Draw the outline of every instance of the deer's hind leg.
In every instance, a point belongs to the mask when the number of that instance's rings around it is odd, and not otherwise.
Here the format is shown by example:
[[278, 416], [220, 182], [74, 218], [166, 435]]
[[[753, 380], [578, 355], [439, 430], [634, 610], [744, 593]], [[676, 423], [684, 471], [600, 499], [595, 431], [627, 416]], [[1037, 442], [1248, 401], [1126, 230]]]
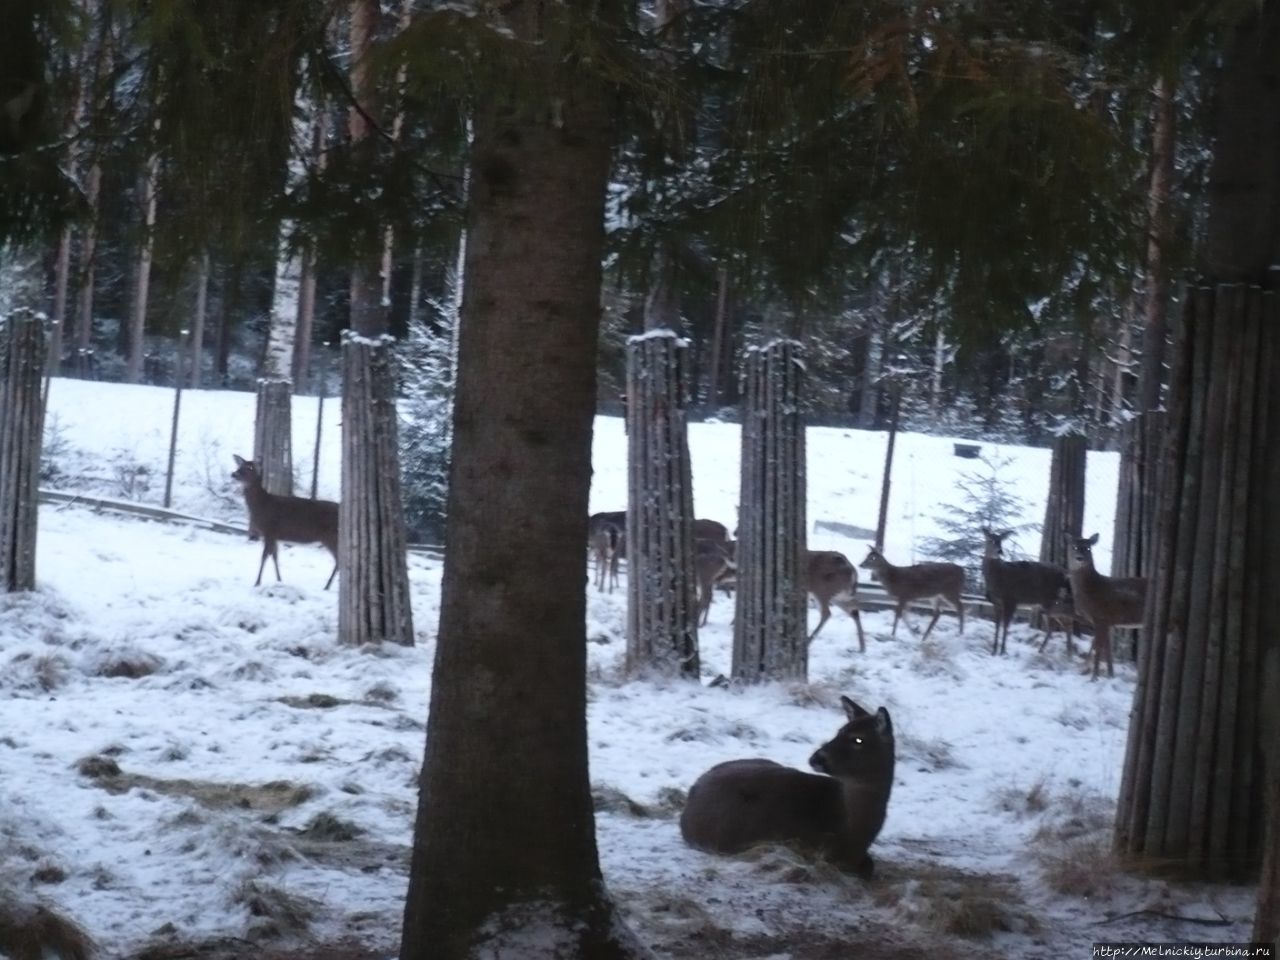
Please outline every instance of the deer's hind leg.
[[269, 556], [274, 560], [278, 582], [280, 578], [278, 563], [275, 556], [276, 546], [275, 541], [264, 537], [264, 541], [258, 574], [254, 586], [260, 586], [261, 581], [266, 562]]
[[935, 598], [932, 618], [927, 626], [921, 639], [922, 643], [927, 640], [932, 630], [940, 618], [941, 606], [940, 598]]
[[814, 639], [830, 617], [830, 608], [827, 602], [819, 600], [820, 612], [820, 619], [817, 625], [813, 631], [809, 636], [809, 642]]

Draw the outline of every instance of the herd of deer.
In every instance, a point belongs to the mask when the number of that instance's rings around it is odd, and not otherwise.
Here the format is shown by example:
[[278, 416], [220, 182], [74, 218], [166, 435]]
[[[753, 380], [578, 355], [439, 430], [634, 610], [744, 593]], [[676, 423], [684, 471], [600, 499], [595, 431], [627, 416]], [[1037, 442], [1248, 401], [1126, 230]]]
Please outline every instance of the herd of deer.
[[[1071, 538], [1069, 570], [1044, 562], [1004, 560], [1003, 542], [1011, 534], [983, 528], [986, 546], [982, 566], [987, 596], [992, 605], [995, 630], [992, 654], [1004, 654], [1011, 621], [1018, 607], [1030, 607], [1049, 625], [1039, 649], [1044, 651], [1056, 628], [1062, 629], [1070, 652], [1075, 619], [1079, 616], [1093, 624], [1092, 676], [1097, 678], [1104, 656], [1109, 676], [1113, 674], [1111, 629], [1141, 625], [1146, 588], [1144, 579], [1104, 577], [1094, 566], [1092, 549], [1099, 537]], [[943, 600], [958, 614], [960, 633], [964, 631], [964, 570], [955, 563], [927, 562], [901, 566], [893, 565], [873, 546], [860, 566], [869, 570], [895, 604], [892, 637], [909, 604], [924, 600], [933, 602], [933, 615], [921, 638], [926, 640], [940, 617]], [[811, 641], [828, 621], [833, 604], [855, 619], [860, 650], [865, 652], [865, 637], [856, 598], [857, 571], [845, 555], [837, 551], [807, 551], [806, 588], [818, 603], [821, 617], [809, 637]], [[712, 520], [694, 520], [695, 552], [699, 622], [705, 625], [716, 587], [730, 588], [736, 574], [736, 545], [724, 525]], [[596, 565], [595, 587], [611, 592], [617, 583], [619, 560], [625, 558], [626, 511], [595, 513], [589, 520], [590, 543]]]
[[[1003, 542], [1010, 535], [984, 528], [985, 552], [982, 565], [986, 589], [996, 626], [992, 654], [1005, 652], [1009, 625], [1018, 607], [1032, 607], [1044, 617], [1049, 627], [1039, 649], [1044, 650], [1057, 626], [1063, 629], [1070, 652], [1074, 619], [1079, 615], [1093, 624], [1092, 674], [1096, 679], [1104, 656], [1109, 676], [1113, 674], [1111, 630], [1141, 624], [1146, 591], [1144, 579], [1107, 577], [1096, 571], [1091, 552], [1099, 537], [1073, 538], [1068, 570], [1037, 561], [1014, 561], [1003, 559]], [[321, 543], [334, 555], [335, 567], [324, 587], [329, 588], [337, 572], [338, 503], [267, 493], [255, 463], [235, 455], [236, 469], [230, 476], [241, 485], [248, 510], [250, 536], [264, 541], [256, 587], [270, 556], [279, 581], [278, 543]], [[953, 563], [928, 562], [896, 567], [873, 547], [860, 567], [870, 570], [896, 604], [892, 637], [909, 603], [933, 600], [933, 615], [922, 637], [926, 640], [939, 619], [943, 600], [958, 613], [960, 632], [964, 633], [963, 568]], [[845, 555], [836, 551], [807, 551], [806, 588], [818, 603], [821, 618], [808, 639], [812, 640], [828, 621], [833, 604], [855, 620], [861, 651], [865, 651], [865, 637], [856, 598], [857, 571]], [[735, 575], [736, 546], [723, 523], [697, 518], [694, 527], [699, 621], [706, 623], [717, 586], [729, 587]], [[617, 585], [619, 560], [625, 557], [626, 512], [596, 513], [589, 518], [589, 536], [596, 563], [596, 588], [611, 591]]]
[[[875, 868], [868, 851], [883, 826], [894, 776], [895, 747], [890, 713], [882, 707], [874, 714], [842, 696], [847, 723], [809, 758], [812, 774], [761, 758], [728, 761], [708, 769], [691, 787], [680, 821], [682, 836], [691, 847], [730, 855], [764, 842], [788, 842], [822, 853], [841, 868], [867, 879]], [[1035, 607], [1053, 622], [1083, 617], [1094, 624], [1093, 677], [1104, 654], [1109, 676], [1112, 672], [1110, 630], [1141, 624], [1146, 587], [1144, 580], [1106, 577], [1095, 570], [1091, 550], [1099, 538], [1073, 539], [1068, 571], [1045, 563], [1003, 560], [1003, 542], [1009, 534], [984, 529], [986, 543], [983, 572], [997, 627], [992, 653], [1003, 652], [1011, 619], [1018, 606]], [[256, 465], [236, 455], [232, 478], [241, 485], [249, 515], [250, 536], [264, 540], [256, 587], [270, 556], [279, 581], [278, 543], [321, 543], [336, 559], [326, 590], [337, 573], [338, 503], [267, 493]], [[963, 633], [963, 569], [952, 563], [892, 564], [874, 547], [860, 566], [871, 571], [895, 603], [893, 636], [909, 602], [933, 600], [933, 616], [922, 635], [926, 639], [940, 617], [942, 600], [956, 610]], [[861, 651], [866, 646], [856, 598], [857, 571], [844, 554], [834, 551], [808, 551], [805, 586], [819, 603], [821, 616], [810, 641], [829, 619], [832, 604], [846, 611], [856, 622]], [[729, 583], [735, 573], [735, 544], [717, 521], [696, 520], [695, 528], [700, 620], [705, 623], [716, 586]], [[596, 587], [602, 591], [616, 586], [619, 560], [625, 556], [626, 512], [593, 514], [588, 525], [596, 563]], [[1052, 625], [1039, 649], [1043, 650], [1052, 635]], [[1064, 627], [1070, 649], [1072, 630]]]

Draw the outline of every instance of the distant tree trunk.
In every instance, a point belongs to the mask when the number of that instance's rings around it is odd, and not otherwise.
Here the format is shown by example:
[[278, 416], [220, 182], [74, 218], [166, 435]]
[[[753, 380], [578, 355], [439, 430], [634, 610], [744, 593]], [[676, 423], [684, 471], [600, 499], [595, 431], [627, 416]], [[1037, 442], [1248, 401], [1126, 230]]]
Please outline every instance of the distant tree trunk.
[[1068, 564], [1068, 537], [1078, 538], [1082, 535], [1087, 455], [1087, 438], [1081, 434], [1068, 434], [1054, 438], [1052, 449], [1051, 468], [1039, 557], [1040, 561], [1066, 568]]
[[262, 375], [258, 382], [256, 411], [254, 460], [258, 463], [265, 489], [272, 494], [291, 495], [293, 490], [291, 401], [292, 385], [289, 375], [294, 361], [301, 276], [301, 256], [289, 245], [293, 222], [282, 221], [278, 229], [278, 242], [272, 303]]
[[63, 228], [60, 232], [54, 267], [54, 285], [52, 309], [50, 320], [48, 359], [48, 375], [52, 376], [60, 373], [62, 349], [62, 333], [66, 322], [72, 240], [72, 229], [68, 226]]
[[[598, 77], [583, 73], [584, 60], [559, 49], [588, 4], [511, 5], [507, 25], [527, 47], [518, 58], [495, 59], [486, 95], [476, 105], [469, 223], [441, 618], [400, 960], [461, 960], [486, 955], [536, 960], [627, 960], [646, 956], [623, 923], [600, 877], [587, 766], [585, 614], [585, 550], [604, 235], [604, 201], [610, 161], [609, 98]], [[558, 104], [553, 121], [543, 98], [521, 95], [545, 85]], [[500, 783], [519, 784], [519, 790], [494, 789]]]
[[[1269, 706], [1277, 698], [1274, 664], [1280, 615], [1280, 511], [1274, 504], [1280, 483], [1280, 305], [1275, 291], [1280, 275], [1272, 266], [1280, 246], [1280, 105], [1273, 94], [1280, 86], [1280, 1], [1245, 7], [1226, 34], [1216, 107], [1214, 151], [1209, 176], [1209, 206], [1202, 271], [1207, 283], [1187, 292], [1169, 390], [1168, 430], [1163, 457], [1158, 538], [1118, 811], [1115, 848], [1134, 862], [1205, 880], [1254, 881], [1265, 840], [1265, 754], [1278, 735]], [[1280, 808], [1269, 812], [1273, 824], [1280, 820]]]
[[229, 379], [229, 361], [233, 326], [243, 305], [245, 264], [243, 252], [237, 252], [234, 257], [229, 269], [229, 273], [224, 280], [214, 370], [218, 377], [219, 385], [226, 387]]
[[722, 370], [727, 353], [727, 328], [729, 308], [729, 281], [727, 268], [721, 267], [717, 271], [717, 295], [709, 360], [705, 376], [706, 386], [704, 393], [704, 411], [712, 415], [721, 406], [723, 375]]
[[900, 418], [902, 391], [903, 387], [900, 382], [895, 382], [893, 388], [893, 396], [882, 479], [881, 491], [875, 539], [876, 550], [883, 551], [887, 530], [887, 519], [890, 500], [892, 469]]
[[[348, 111], [348, 136], [355, 152], [368, 152], [373, 145], [376, 87], [371, 62], [371, 54], [380, 12], [379, 0], [352, 0], [350, 23], [350, 82], [354, 103]], [[350, 287], [350, 327], [362, 336], [377, 337], [387, 332], [387, 318], [383, 300], [382, 255], [360, 251], [352, 268]]]
[[88, 377], [92, 371], [93, 325], [93, 316], [95, 285], [96, 252], [99, 222], [101, 167], [95, 162], [91, 167], [86, 178], [85, 195], [88, 216], [81, 245], [81, 261], [75, 342], [76, 349], [75, 372], [80, 377]]
[[192, 388], [199, 388], [201, 384], [203, 359], [203, 342], [206, 324], [209, 280], [210, 272], [210, 258], [207, 250], [200, 255], [198, 262], [196, 284], [196, 300], [193, 313], [193, 324], [191, 330], [191, 363], [190, 384]]
[[[315, 239], [308, 235], [303, 242], [301, 257], [301, 273], [297, 309], [296, 334], [291, 369], [296, 391], [304, 394], [311, 389], [311, 369], [317, 285], [317, 255]], [[328, 112], [323, 103], [317, 103], [314, 107], [311, 125], [311, 162], [315, 169], [322, 172], [326, 166], [328, 130]]]
[[144, 338], [149, 295], [153, 248], [153, 237], [157, 211], [156, 192], [159, 169], [159, 155], [153, 152], [148, 159], [142, 181], [143, 232], [139, 245], [128, 331], [125, 378], [128, 383], [139, 383], [142, 379], [145, 342]]
[[344, 364], [342, 494], [339, 529], [340, 588], [338, 629], [340, 642], [355, 644], [388, 641], [406, 645], [414, 645], [407, 567], [406, 542], [398, 451], [395, 370], [390, 337], [374, 343], [351, 335], [343, 343]]
[[865, 429], [875, 429], [879, 423], [880, 376], [883, 363], [884, 337], [879, 322], [873, 320], [873, 324], [866, 334], [866, 355], [861, 384], [861, 396], [859, 406], [858, 427]]
[[7, 592], [35, 590], [38, 486], [44, 416], [41, 385], [46, 362], [47, 332], [45, 317], [29, 309], [19, 308], [10, 312], [0, 326], [0, 588]]
[[1149, 576], [1154, 553], [1161, 446], [1166, 426], [1160, 406], [1168, 332], [1170, 288], [1167, 249], [1171, 241], [1170, 193], [1175, 153], [1175, 110], [1173, 80], [1161, 77], [1156, 86], [1151, 168], [1148, 196], [1148, 239], [1145, 267], [1145, 294], [1142, 306], [1143, 327], [1141, 360], [1136, 391], [1137, 416], [1122, 428], [1119, 489], [1114, 530], [1113, 575], [1126, 577]]
[[732, 667], [733, 678], [747, 682], [807, 678], [807, 593], [805, 584], [806, 508], [804, 418], [802, 412], [802, 348], [795, 341], [781, 340], [748, 352], [744, 360], [745, 395], [743, 399], [741, 473], [737, 563], [739, 568]]
[[689, 373], [689, 345], [668, 330], [631, 339], [627, 346], [628, 368], [627, 394], [629, 491], [626, 536], [628, 606], [627, 671], [633, 675], [650, 672], [698, 679], [697, 604], [693, 541], [693, 500], [686, 417]]

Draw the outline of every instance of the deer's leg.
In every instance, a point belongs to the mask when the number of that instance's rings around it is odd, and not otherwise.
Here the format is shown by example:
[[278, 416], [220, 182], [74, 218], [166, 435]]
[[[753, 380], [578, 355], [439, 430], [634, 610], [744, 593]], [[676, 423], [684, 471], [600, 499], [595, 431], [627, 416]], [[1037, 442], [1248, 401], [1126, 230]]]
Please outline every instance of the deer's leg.
[[1054, 632], [1056, 620], [1053, 616], [1045, 612], [1042, 607], [1040, 613], [1045, 622], [1047, 628], [1045, 636], [1039, 648], [1039, 652], [1044, 652]]
[[839, 599], [833, 600], [840, 608], [855, 621], [857, 631], [859, 640], [859, 648], [860, 652], [865, 652], [865, 638], [860, 616], [860, 611], [855, 598], [847, 595], [847, 599]]
[[963, 636], [964, 630], [964, 608], [959, 593], [954, 597], [948, 598], [949, 602], [953, 605], [957, 613], [959, 621], [959, 634]]
[[256, 587], [260, 585], [262, 576], [267, 558], [271, 552], [270, 541], [265, 541], [262, 552], [258, 574], [254, 586]]
[[1003, 615], [1003, 607], [1001, 603], [993, 600], [993, 620], [995, 628], [993, 639], [992, 655], [997, 655], [999, 651], [1000, 626]]
[[1107, 662], [1107, 674], [1109, 678], [1114, 677], [1113, 661], [1112, 654], [1112, 638], [1111, 629], [1109, 626], [1106, 631], [1107, 637], [1107, 641], [1104, 649]]
[[941, 603], [939, 599], [935, 597], [934, 604], [933, 615], [921, 639], [922, 644], [927, 639], [930, 633], [936, 624], [940, 617]]
[[830, 616], [830, 610], [828, 602], [819, 599], [820, 613], [820, 618], [819, 622], [809, 637], [809, 641], [812, 641], [828, 620]]
[[278, 540], [270, 540], [270, 551], [275, 571], [277, 578], [277, 582], [282, 582], [278, 561]]
[[900, 619], [903, 615], [906, 605], [906, 600], [899, 600], [895, 607], [895, 615], [893, 625], [891, 631], [891, 638], [896, 638], [896, 632]]

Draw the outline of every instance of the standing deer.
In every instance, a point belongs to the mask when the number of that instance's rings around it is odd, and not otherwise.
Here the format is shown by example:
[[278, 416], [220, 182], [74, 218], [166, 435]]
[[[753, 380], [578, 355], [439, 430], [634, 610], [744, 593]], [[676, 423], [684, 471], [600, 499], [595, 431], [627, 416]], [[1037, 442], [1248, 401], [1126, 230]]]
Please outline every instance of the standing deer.
[[327, 591], [337, 573], [337, 550], [339, 503], [273, 494], [266, 491], [255, 463], [233, 454], [237, 467], [230, 477], [241, 485], [248, 510], [250, 537], [261, 536], [263, 540], [263, 551], [255, 587], [259, 586], [266, 560], [270, 556], [274, 564], [277, 580], [281, 580], [278, 559], [279, 542], [296, 543], [320, 543], [333, 554], [335, 561], [334, 569], [325, 585]]
[[957, 612], [959, 619], [959, 632], [964, 633], [964, 610], [962, 600], [964, 581], [964, 570], [956, 564], [941, 562], [927, 562], [906, 566], [894, 566], [875, 547], [871, 547], [861, 566], [870, 570], [884, 587], [887, 594], [896, 601], [895, 614], [891, 635], [895, 638], [899, 619], [903, 617], [908, 603], [919, 600], [933, 599], [933, 616], [921, 639], [925, 641], [941, 616], [941, 600], [946, 600]]
[[1108, 677], [1114, 676], [1112, 657], [1111, 630], [1115, 627], [1138, 627], [1142, 625], [1147, 589], [1147, 580], [1143, 578], [1118, 578], [1105, 576], [1096, 571], [1092, 555], [1092, 547], [1099, 541], [1098, 533], [1087, 539], [1071, 538], [1071, 548], [1069, 556], [1070, 580], [1076, 610], [1094, 625], [1094, 639], [1092, 651], [1092, 680], [1098, 677], [1101, 656], [1105, 653]]
[[[830, 607], [834, 605], [843, 610], [855, 621], [861, 652], [865, 652], [865, 636], [856, 600], [857, 572], [845, 555], [837, 551], [805, 551], [805, 590], [814, 597], [820, 608], [820, 621], [807, 639], [811, 643], [830, 617]], [[736, 586], [736, 541], [728, 540], [721, 546], [730, 560], [726, 566], [715, 572], [712, 586], [718, 586], [728, 591]], [[712, 601], [710, 591], [699, 592], [704, 616]], [[705, 541], [699, 541], [699, 550], [703, 550]]]
[[806, 587], [818, 603], [820, 610], [820, 620], [808, 639], [811, 643], [830, 617], [830, 606], [834, 605], [843, 610], [854, 619], [858, 635], [860, 652], [865, 652], [865, 637], [856, 598], [857, 576], [856, 570], [845, 555], [837, 551], [820, 551], [806, 550]]
[[1066, 571], [1055, 565], [1033, 561], [1008, 561], [1003, 559], [1003, 542], [1013, 531], [997, 533], [983, 526], [982, 530], [985, 540], [985, 552], [982, 566], [988, 599], [992, 602], [995, 625], [992, 654], [1005, 654], [1008, 629], [1018, 606], [1033, 606], [1044, 612], [1061, 611], [1064, 591], [1071, 593]]
[[619, 559], [625, 554], [625, 531], [615, 524], [606, 522], [599, 525], [592, 535], [592, 548], [595, 556], [596, 570], [595, 580], [598, 591], [605, 592], [606, 578], [608, 582], [608, 592], [612, 593], [618, 582]]
[[714, 853], [733, 854], [764, 842], [792, 842], [820, 850], [841, 868], [869, 879], [875, 866], [867, 851], [883, 827], [894, 777], [895, 747], [890, 715], [882, 706], [874, 715], [844, 696], [840, 697], [848, 722], [809, 759], [810, 766], [819, 773], [812, 774], [762, 758], [727, 761], [704, 772], [691, 788], [681, 818], [681, 835], [690, 846]]
[[731, 579], [736, 569], [735, 563], [736, 543], [732, 541], [724, 542], [699, 538], [695, 542], [695, 570], [698, 582], [698, 597], [699, 625], [706, 625], [709, 615], [709, 609], [714, 598], [714, 591], [716, 586]]

